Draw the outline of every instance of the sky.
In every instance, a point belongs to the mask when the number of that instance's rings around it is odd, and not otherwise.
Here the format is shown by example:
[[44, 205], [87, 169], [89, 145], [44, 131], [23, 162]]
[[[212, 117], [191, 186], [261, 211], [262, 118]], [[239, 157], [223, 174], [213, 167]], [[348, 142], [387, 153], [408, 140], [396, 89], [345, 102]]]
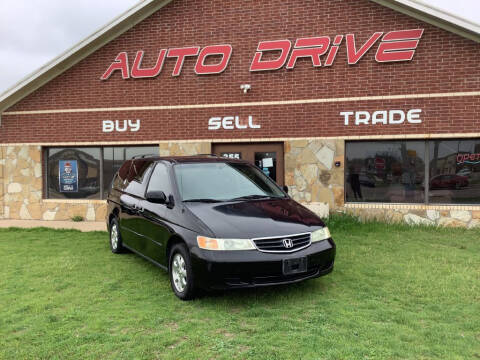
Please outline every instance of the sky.
[[[138, 0], [79, 0], [75, 1], [55, 0], [0, 0], [0, 94], [22, 79], [62, 53], [140, 1]], [[480, 0], [423, 0], [426, 2], [480, 24]]]

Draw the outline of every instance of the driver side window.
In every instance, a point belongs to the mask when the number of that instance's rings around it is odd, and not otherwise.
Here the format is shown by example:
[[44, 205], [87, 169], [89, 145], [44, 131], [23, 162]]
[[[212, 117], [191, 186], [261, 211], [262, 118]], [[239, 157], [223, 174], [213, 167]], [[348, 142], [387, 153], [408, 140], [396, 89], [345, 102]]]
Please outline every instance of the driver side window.
[[157, 163], [150, 179], [148, 186], [147, 192], [156, 191], [163, 191], [167, 197], [173, 193], [171, 184], [167, 168], [163, 163]]

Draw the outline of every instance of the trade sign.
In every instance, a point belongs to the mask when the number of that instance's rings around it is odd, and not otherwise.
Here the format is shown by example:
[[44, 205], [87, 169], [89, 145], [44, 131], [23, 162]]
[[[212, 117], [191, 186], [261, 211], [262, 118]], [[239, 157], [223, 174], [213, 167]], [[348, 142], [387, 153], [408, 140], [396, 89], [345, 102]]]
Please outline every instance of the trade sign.
[[[348, 65], [356, 65], [375, 44], [379, 42], [374, 59], [380, 63], [411, 61], [424, 31], [423, 29], [410, 29], [387, 32], [375, 32], [362, 44], [356, 45], [355, 34], [337, 35], [333, 37], [325, 36], [298, 38], [293, 42], [289, 39], [260, 41], [250, 65], [250, 72], [273, 71], [284, 68], [290, 70], [294, 69], [299, 58], [310, 58], [314, 67], [329, 67], [333, 65], [342, 42], [345, 43]], [[220, 74], [226, 70], [230, 61], [233, 51], [232, 45], [227, 44], [212, 45], [201, 48], [197, 46], [163, 49], [159, 50], [155, 66], [148, 68], [141, 67], [145, 52], [141, 50], [137, 51], [134, 57], [133, 64], [130, 68], [129, 55], [126, 51], [120, 52], [101, 77], [100, 80], [107, 80], [116, 72], [120, 73], [123, 79], [156, 78], [161, 72], [166, 60], [174, 58], [175, 64], [172, 74], [175, 77], [180, 75], [186, 58], [196, 58], [196, 63], [193, 70], [195, 74], [200, 75]], [[220, 59], [213, 63], [206, 63], [206, 59], [213, 56]], [[326, 56], [323, 63], [321, 57]], [[270, 53], [267, 59], [263, 58]]]
[[344, 120], [344, 125], [347, 126], [351, 124], [360, 125], [374, 125], [378, 124], [391, 125], [396, 125], [403, 124], [406, 119], [408, 123], [415, 124], [419, 124], [423, 122], [420, 116], [422, 109], [411, 109], [406, 112], [402, 110], [381, 110], [371, 113], [368, 111], [346, 111], [340, 112], [340, 116], [342, 116]]

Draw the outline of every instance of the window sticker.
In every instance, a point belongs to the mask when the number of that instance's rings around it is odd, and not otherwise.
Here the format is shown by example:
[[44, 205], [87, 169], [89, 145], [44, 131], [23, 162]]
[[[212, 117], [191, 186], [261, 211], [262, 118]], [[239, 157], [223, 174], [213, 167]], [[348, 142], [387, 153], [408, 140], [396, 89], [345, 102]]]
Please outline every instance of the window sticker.
[[78, 171], [77, 160], [59, 160], [59, 172], [60, 192], [78, 192]]

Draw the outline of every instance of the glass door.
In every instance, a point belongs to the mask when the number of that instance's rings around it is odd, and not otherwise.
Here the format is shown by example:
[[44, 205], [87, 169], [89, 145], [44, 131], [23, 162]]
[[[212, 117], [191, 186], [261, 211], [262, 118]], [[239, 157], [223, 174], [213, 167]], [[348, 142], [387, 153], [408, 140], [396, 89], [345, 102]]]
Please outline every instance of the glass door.
[[221, 144], [212, 144], [212, 152], [218, 156], [234, 159], [240, 159], [248, 161], [260, 168], [262, 171], [279, 185], [284, 186], [284, 156], [283, 143], [221, 143]]

